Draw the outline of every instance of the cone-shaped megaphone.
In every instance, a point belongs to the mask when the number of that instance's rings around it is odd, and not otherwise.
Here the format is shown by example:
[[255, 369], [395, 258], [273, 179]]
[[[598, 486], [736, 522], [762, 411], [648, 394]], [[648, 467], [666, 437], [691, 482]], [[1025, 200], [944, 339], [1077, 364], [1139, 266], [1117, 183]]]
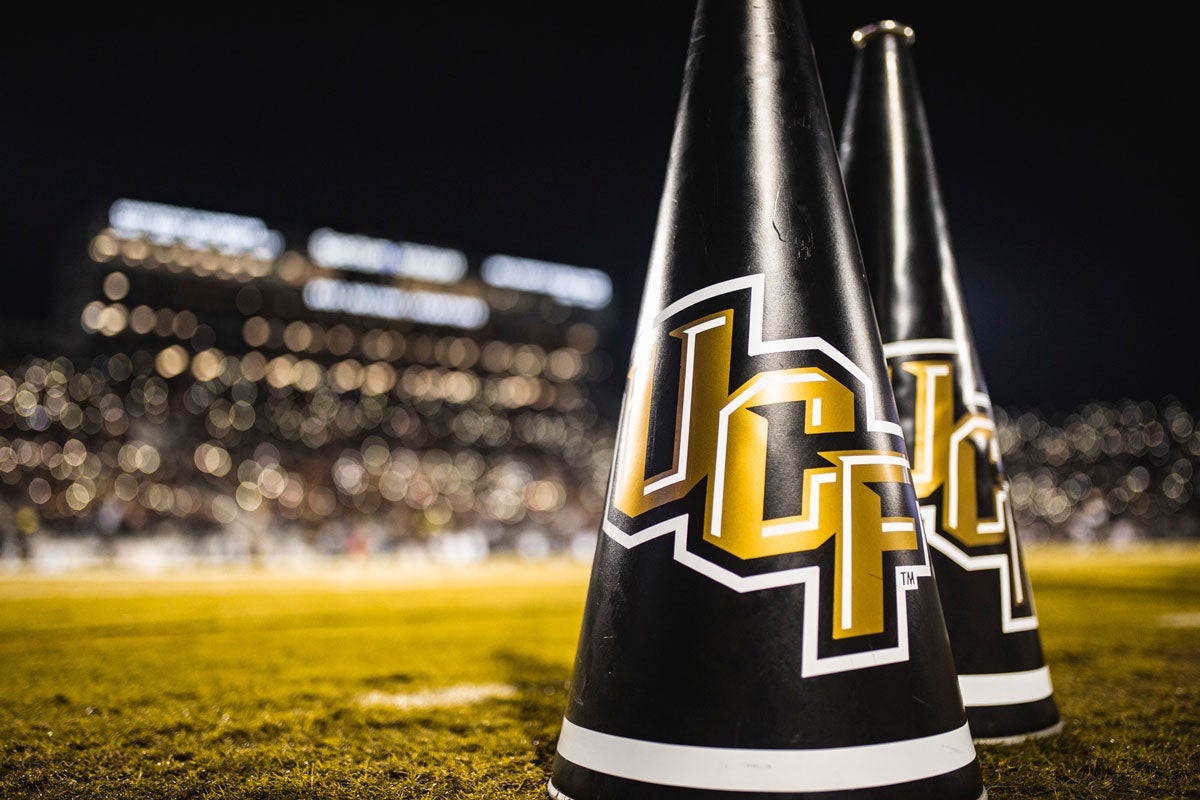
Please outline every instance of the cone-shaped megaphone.
[[556, 800], [668, 798], [963, 798], [974, 800], [984, 794], [954, 671], [908, 466], [807, 30], [797, 3], [790, 0], [701, 0], [696, 15], [671, 155], [569, 699], [549, 788]]
[[990, 406], [963, 303], [946, 224], [923, 108], [910, 53], [913, 29], [888, 20], [856, 31], [852, 38], [858, 50], [842, 145], [842, 163], [863, 255], [870, 279], [895, 395], [912, 460], [912, 471], [972, 734], [979, 742], [1014, 741], [1059, 730], [1061, 723], [1041, 649], [1032, 594], [1013, 521]]

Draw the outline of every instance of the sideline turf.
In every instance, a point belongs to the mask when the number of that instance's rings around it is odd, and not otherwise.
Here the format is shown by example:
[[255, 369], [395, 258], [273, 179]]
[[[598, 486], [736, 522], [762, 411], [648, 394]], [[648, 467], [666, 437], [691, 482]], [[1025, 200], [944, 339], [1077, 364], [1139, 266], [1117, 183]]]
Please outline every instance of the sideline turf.
[[[542, 798], [564, 702], [588, 571], [577, 563], [551, 562], [532, 566], [502, 563], [479, 568], [422, 570], [346, 565], [330, 572], [291, 577], [250, 572], [156, 579], [104, 576], [65, 579], [11, 578], [0, 580], [0, 797], [104, 798]], [[1176, 546], [1123, 552], [1044, 549], [1029, 553], [1044, 642], [1068, 729], [1058, 737], [1009, 748], [981, 748], [985, 782], [994, 798], [1200, 798], [1200, 628], [1189, 627], [1200, 613], [1200, 548]], [[401, 709], [361, 705], [365, 694], [421, 693], [462, 684], [515, 685], [517, 696], [450, 708]]]

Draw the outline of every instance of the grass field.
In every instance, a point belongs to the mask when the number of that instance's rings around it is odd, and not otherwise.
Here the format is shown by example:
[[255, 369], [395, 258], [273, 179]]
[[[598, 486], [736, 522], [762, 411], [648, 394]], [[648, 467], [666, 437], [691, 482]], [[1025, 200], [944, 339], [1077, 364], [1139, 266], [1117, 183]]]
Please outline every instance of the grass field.
[[[110, 576], [57, 579], [16, 577], [0, 581], [0, 798], [543, 798], [577, 635], [588, 569], [572, 562], [550, 562], [532, 566], [502, 563], [461, 570], [378, 569], [351, 565], [322, 574], [297, 577], [250, 573], [153, 579]], [[981, 748], [980, 756], [991, 798], [1200, 798], [1200, 548], [1164, 547], [1121, 552], [1042, 549], [1029, 553], [1045, 647], [1067, 726], [1061, 736], [1008, 748]]]

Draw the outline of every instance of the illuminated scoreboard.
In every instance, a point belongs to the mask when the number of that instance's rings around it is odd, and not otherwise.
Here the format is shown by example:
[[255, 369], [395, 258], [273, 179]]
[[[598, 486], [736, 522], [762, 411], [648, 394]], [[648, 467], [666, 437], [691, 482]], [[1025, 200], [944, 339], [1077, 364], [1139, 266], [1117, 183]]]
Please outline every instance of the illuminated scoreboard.
[[512, 372], [544, 385], [538, 395], [563, 393], [566, 406], [587, 392], [584, 383], [606, 377], [611, 362], [597, 345], [611, 322], [612, 283], [600, 270], [498, 254], [484, 256], [473, 270], [466, 254], [456, 249], [318, 229], [308, 236], [305, 253], [285, 249], [283, 236], [259, 219], [123, 199], [112, 204], [107, 225], [90, 243], [90, 258], [103, 267], [93, 296], [80, 311], [80, 322], [95, 350], [105, 352], [137, 347], [154, 349], [164, 372], [183, 371], [196, 355], [212, 350], [251, 357], [251, 372], [257, 360], [306, 359], [322, 365], [348, 359], [360, 364], [411, 362]]

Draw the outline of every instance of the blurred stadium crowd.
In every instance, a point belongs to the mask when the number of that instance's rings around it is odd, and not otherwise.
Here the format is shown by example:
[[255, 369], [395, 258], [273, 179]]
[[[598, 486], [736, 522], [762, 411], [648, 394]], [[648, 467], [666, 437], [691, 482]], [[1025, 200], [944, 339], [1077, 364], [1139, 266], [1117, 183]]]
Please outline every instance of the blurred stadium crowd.
[[536, 393], [515, 394], [506, 382], [547, 364], [544, 353], [501, 345], [467, 359], [484, 361], [480, 373], [437, 363], [450, 357], [450, 346], [431, 341], [424, 358], [402, 367], [343, 360], [328, 368], [290, 357], [232, 356], [210, 349], [196, 355], [186, 372], [145, 351], [100, 357], [88, 365], [37, 358], [0, 373], [0, 531], [7, 562], [41, 558], [43, 566], [126, 559], [222, 561], [390, 553], [418, 549], [460, 560], [510, 549], [534, 557], [570, 545], [574, 537], [596, 528], [611, 456], [612, 431], [589, 403], [541, 404]]
[[[586, 558], [598, 525], [612, 452], [613, 428], [587, 403], [542, 407], [504, 389], [514, 375], [550, 369], [546, 355], [529, 349], [487, 345], [482, 353], [451, 354], [452, 347], [471, 348], [455, 338], [413, 346], [412, 363], [362, 365], [350, 358], [328, 368], [296, 359], [225, 355], [213, 348], [196, 354], [185, 371], [145, 351], [97, 357], [91, 364], [33, 358], [0, 373], [0, 531], [3, 559], [11, 569], [31, 560], [48, 570], [89, 563], [155, 564], [402, 555], [464, 561], [508, 551], [534, 558], [568, 550]], [[1018, 524], [1027, 541], [1054, 539], [1094, 542], [1200, 536], [1197, 490], [1200, 435], [1194, 415], [1176, 401], [1160, 402], [1091, 403], [1065, 415], [997, 409], [998, 431]]]
[[[79, 283], [63, 304], [79, 342], [65, 357], [7, 355], [0, 362], [0, 569], [54, 571], [105, 564], [154, 569], [193, 564], [309, 562], [332, 558], [476, 560], [505, 551], [533, 559], [565, 551], [589, 559], [599, 525], [614, 441], [613, 410], [596, 406], [612, 367], [600, 341], [611, 290], [606, 276], [593, 270], [492, 255], [471, 275], [460, 251], [318, 231], [309, 240], [309, 257], [282, 249], [282, 237], [255, 219], [118, 200], [109, 225], [93, 237]], [[997, 428], [1017, 522], [1026, 540], [1113, 541], [1200, 536], [1199, 437], [1195, 416], [1178, 401], [1091, 403], [1068, 414], [997, 409]]]
[[996, 410], [998, 439], [1011, 485], [1010, 495], [1020, 532], [1024, 540], [1066, 539], [1082, 543], [1105, 541], [1121, 544], [1144, 539], [1200, 537], [1200, 503], [1197, 499], [1200, 435], [1195, 416], [1179, 401], [1169, 398], [1159, 403], [1123, 400], [1117, 403], [1091, 402], [1069, 413], [1049, 413], [1037, 410]]
[[0, 563], [49, 570], [108, 563], [138, 566], [318, 559], [329, 556], [408, 556], [467, 561], [510, 550], [535, 558], [578, 543], [590, 551], [611, 459], [613, 431], [597, 407], [595, 389], [611, 372], [611, 359], [598, 345], [612, 284], [596, 270], [492, 254], [470, 275], [467, 256], [458, 250], [318, 230], [308, 239], [309, 256], [283, 249], [282, 236], [257, 219], [119, 199], [110, 209], [110, 225], [92, 237], [85, 260], [65, 272], [75, 285], [62, 288], [67, 357], [13, 356], [0, 365]]

